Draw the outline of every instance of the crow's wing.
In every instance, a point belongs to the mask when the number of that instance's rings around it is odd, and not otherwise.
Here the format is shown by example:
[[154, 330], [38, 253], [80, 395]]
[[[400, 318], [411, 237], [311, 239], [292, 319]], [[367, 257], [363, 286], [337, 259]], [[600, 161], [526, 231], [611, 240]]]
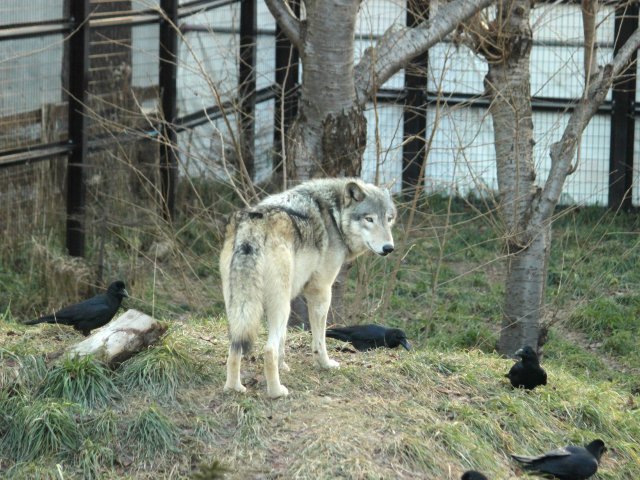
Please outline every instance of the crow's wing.
[[555, 458], [566, 457], [572, 455], [572, 452], [566, 447], [562, 447], [536, 456], [530, 456], [518, 455], [512, 454], [511, 457], [523, 463], [531, 463], [549, 458]]
[[342, 328], [332, 328], [326, 330], [326, 336], [332, 338], [343, 341], [348, 341], [350, 340], [350, 336], [348, 332], [344, 332]]
[[513, 364], [509, 371], [505, 376], [513, 380], [521, 380], [522, 377], [524, 372], [524, 367], [522, 363], [520, 362], [515, 362], [517, 363]]
[[81, 302], [63, 308], [50, 317], [54, 317], [60, 323], [67, 321], [76, 322], [82, 320], [94, 318], [108, 314], [113, 309], [106, 295], [101, 294]]
[[343, 336], [353, 341], [369, 341], [379, 339], [384, 340], [386, 328], [375, 324], [368, 324], [364, 325], [356, 325], [345, 327], [335, 327], [327, 330], [327, 332], [331, 331]]

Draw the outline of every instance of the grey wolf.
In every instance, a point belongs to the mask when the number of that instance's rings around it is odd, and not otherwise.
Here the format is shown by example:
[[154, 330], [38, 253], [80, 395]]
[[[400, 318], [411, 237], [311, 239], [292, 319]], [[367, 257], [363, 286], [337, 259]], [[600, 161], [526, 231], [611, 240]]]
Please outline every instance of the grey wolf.
[[538, 456], [528, 457], [530, 456], [511, 455], [514, 459], [523, 464], [523, 468], [543, 474], [547, 474], [562, 480], [583, 480], [589, 478], [597, 472], [600, 460], [603, 453], [607, 450], [603, 441], [598, 438], [584, 447], [571, 445], [553, 450]]
[[532, 390], [537, 386], [547, 384], [547, 376], [546, 372], [540, 365], [537, 353], [529, 346], [525, 346], [514, 353], [514, 356], [522, 358], [511, 367], [509, 372], [505, 375], [510, 381], [514, 388], [524, 388], [528, 390]]
[[43, 316], [35, 320], [25, 322], [26, 325], [33, 325], [43, 323], [54, 323], [73, 326], [77, 330], [81, 331], [84, 336], [88, 336], [91, 331], [107, 324], [115, 315], [120, 306], [123, 299], [129, 296], [123, 281], [115, 281], [109, 285], [106, 293], [100, 294], [76, 304], [65, 307], [51, 315]]
[[314, 363], [321, 368], [337, 368], [340, 364], [328, 357], [325, 337], [326, 319], [331, 300], [331, 287], [342, 265], [369, 250], [384, 257], [395, 249], [391, 229], [396, 217], [396, 210], [389, 191], [353, 178], [313, 180], [267, 198], [252, 208], [237, 212], [228, 223], [220, 259], [220, 271], [229, 326], [230, 345], [227, 363], [227, 376], [224, 390], [247, 391], [240, 381], [241, 354], [248, 352], [255, 341], [261, 318], [267, 316], [268, 337], [264, 352], [264, 367], [268, 397], [275, 398], [287, 395], [289, 390], [281, 384], [279, 372], [290, 370], [284, 361], [286, 330], [290, 309], [290, 301], [300, 293], [306, 298], [312, 334], [312, 348]]
[[390, 328], [378, 325], [370, 324], [365, 325], [356, 325], [344, 327], [334, 327], [326, 330], [326, 336], [332, 338], [346, 342], [350, 342], [357, 350], [364, 351], [382, 347], [395, 348], [401, 345], [407, 350], [411, 350], [404, 331], [397, 328]]

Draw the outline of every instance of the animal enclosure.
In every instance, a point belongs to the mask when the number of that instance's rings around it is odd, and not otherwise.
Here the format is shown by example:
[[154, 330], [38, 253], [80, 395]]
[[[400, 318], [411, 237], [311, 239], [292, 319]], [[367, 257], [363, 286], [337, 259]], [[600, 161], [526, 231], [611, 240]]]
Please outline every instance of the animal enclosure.
[[[282, 141], [295, 116], [297, 91], [303, 75], [297, 52], [291, 47], [263, 2], [223, 0], [35, 0], [29, 4], [16, 0], [5, 0], [0, 7], [0, 212], [0, 229], [7, 238], [25, 239], [50, 229], [66, 233], [68, 251], [73, 255], [84, 255], [86, 240], [98, 250], [104, 232], [121, 225], [143, 229], [188, 209], [189, 195], [180, 195], [201, 178], [229, 181], [245, 168], [258, 187], [267, 180], [278, 181]], [[485, 198], [497, 190], [492, 126], [483, 94], [486, 65], [451, 35], [379, 88], [376, 98], [367, 108], [368, 136], [362, 172], [365, 180], [392, 184], [396, 192], [416, 184], [423, 162], [425, 191]], [[639, 172], [633, 161], [640, 148], [640, 136], [636, 124], [636, 65], [615, 88], [587, 128], [581, 142], [578, 171], [568, 178], [561, 204], [628, 206], [640, 205]], [[531, 67], [538, 182], [543, 183], [549, 168], [549, 146], [558, 139], [575, 101], [580, 96], [583, 43], [579, 5], [571, 2], [559, 5], [540, 2], [533, 11], [534, 42]], [[356, 43], [357, 58], [393, 24], [410, 24], [416, 20], [403, 1], [371, 0], [361, 5]], [[602, 64], [638, 25], [638, 7], [602, 5], [598, 14], [597, 45]]]

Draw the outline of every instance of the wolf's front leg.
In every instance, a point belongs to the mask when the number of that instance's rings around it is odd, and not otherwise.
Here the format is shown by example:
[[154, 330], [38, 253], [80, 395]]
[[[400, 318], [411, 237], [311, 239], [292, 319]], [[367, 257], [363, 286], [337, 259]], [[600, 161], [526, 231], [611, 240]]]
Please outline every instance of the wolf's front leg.
[[310, 284], [305, 290], [305, 297], [307, 301], [308, 311], [312, 334], [312, 349], [314, 361], [316, 365], [322, 368], [339, 368], [339, 363], [329, 358], [326, 348], [326, 320], [331, 301], [331, 287], [329, 283], [329, 287], [316, 287]]

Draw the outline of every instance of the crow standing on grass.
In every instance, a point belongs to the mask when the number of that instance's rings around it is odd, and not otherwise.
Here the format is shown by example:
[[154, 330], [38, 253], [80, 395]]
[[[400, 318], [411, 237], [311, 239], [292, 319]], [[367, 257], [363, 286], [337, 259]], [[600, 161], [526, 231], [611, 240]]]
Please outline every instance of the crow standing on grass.
[[372, 324], [358, 325], [343, 327], [337, 327], [326, 329], [326, 336], [332, 338], [351, 343], [358, 351], [364, 351], [381, 347], [395, 348], [401, 345], [407, 350], [410, 350], [410, 346], [406, 338], [406, 334], [403, 330], [395, 328], [389, 328], [382, 326]]
[[572, 445], [556, 449], [541, 455], [532, 457], [516, 455], [511, 455], [514, 459], [523, 464], [523, 468], [540, 474], [546, 474], [561, 480], [584, 480], [589, 478], [597, 472], [601, 456], [607, 450], [604, 443], [601, 439], [596, 439], [584, 447]]
[[547, 384], [547, 375], [545, 371], [540, 365], [537, 353], [530, 346], [526, 346], [516, 351], [514, 355], [522, 359], [515, 363], [511, 368], [508, 374], [504, 376], [510, 379], [511, 385], [515, 388], [524, 388], [528, 390], [534, 389], [537, 386]]
[[488, 480], [486, 476], [476, 471], [467, 471], [462, 475], [461, 480]]
[[65, 307], [51, 315], [47, 315], [31, 321], [25, 322], [26, 325], [33, 325], [41, 323], [54, 323], [73, 326], [77, 330], [81, 331], [87, 337], [92, 330], [100, 327], [108, 323], [114, 316], [121, 305], [122, 299], [129, 296], [123, 281], [115, 281], [109, 285], [106, 293], [97, 295], [82, 302]]

